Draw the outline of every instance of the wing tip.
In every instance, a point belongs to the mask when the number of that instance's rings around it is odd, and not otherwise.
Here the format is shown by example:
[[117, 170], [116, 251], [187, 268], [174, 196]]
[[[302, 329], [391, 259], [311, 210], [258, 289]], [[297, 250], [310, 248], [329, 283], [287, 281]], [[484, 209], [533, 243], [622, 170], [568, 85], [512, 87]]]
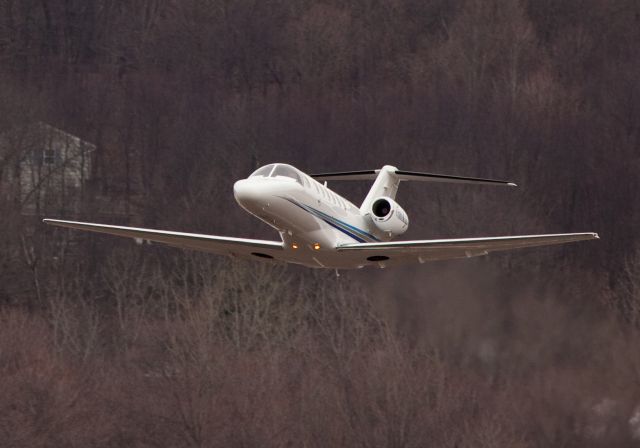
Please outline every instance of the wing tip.
[[509, 182], [508, 181], [507, 186], [512, 187], [517, 187], [519, 186], [515, 183], [513, 182]]
[[41, 221], [45, 224], [52, 225], [59, 225], [63, 224], [72, 223], [72, 221], [68, 221], [56, 219], [45, 218]]

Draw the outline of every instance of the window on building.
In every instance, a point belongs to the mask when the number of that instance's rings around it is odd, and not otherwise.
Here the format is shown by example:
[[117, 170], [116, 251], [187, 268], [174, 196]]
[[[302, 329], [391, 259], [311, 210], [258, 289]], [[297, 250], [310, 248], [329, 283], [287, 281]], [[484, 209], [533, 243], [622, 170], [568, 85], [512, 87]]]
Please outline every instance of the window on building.
[[43, 152], [43, 163], [48, 165], [52, 165], [55, 164], [56, 159], [56, 155], [55, 150], [51, 149], [45, 149]]

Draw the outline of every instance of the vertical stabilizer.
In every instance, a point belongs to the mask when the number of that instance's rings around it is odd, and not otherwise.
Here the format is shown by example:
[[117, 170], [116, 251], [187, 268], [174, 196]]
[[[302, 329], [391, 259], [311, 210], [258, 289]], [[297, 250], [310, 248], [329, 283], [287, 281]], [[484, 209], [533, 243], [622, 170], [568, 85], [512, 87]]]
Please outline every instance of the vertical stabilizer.
[[372, 187], [363, 202], [360, 208], [361, 213], [367, 213], [369, 210], [373, 201], [377, 198], [383, 196], [394, 199], [396, 195], [400, 181], [400, 179], [396, 173], [397, 168], [386, 164], [382, 169], [380, 169]]

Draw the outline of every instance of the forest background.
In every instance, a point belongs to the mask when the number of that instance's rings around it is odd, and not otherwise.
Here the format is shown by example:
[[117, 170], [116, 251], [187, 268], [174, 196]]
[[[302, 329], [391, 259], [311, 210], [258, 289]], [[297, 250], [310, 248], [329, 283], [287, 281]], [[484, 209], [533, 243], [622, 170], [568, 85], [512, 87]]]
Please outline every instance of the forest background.
[[[119, 223], [222, 235], [275, 238], [272, 231], [244, 213], [233, 201], [232, 183], [266, 162], [287, 162], [307, 172], [378, 168], [387, 163], [405, 169], [514, 180], [519, 189], [404, 183], [397, 197], [412, 220], [407, 238], [597, 231], [601, 241], [400, 269], [335, 273], [230, 260], [92, 235], [79, 235], [41, 225], [42, 214], [25, 214], [17, 197], [0, 193], [0, 438], [4, 446], [347, 446], [539, 447], [637, 446], [640, 436], [640, 245], [638, 241], [640, 173], [640, 3], [634, 0], [236, 0], [0, 0], [0, 135], [45, 122], [94, 144], [90, 178], [83, 186], [81, 206], [69, 218], [94, 220], [117, 202], [126, 212], [113, 217]], [[330, 186], [358, 204], [368, 185], [335, 183]], [[26, 155], [15, 148], [0, 154], [0, 171]]]

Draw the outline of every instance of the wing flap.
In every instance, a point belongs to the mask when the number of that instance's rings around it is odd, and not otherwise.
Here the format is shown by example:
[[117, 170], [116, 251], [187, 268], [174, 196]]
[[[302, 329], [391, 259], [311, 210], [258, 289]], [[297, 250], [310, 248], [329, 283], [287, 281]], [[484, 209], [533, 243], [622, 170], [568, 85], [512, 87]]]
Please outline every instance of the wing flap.
[[560, 244], [596, 239], [600, 237], [595, 233], [572, 233], [568, 234], [555, 234], [474, 238], [406, 241], [393, 242], [348, 244], [337, 247], [338, 252], [362, 253], [363, 260], [374, 261], [381, 261], [394, 263], [402, 261], [406, 262], [463, 258], [485, 255], [491, 252]]
[[179, 248], [197, 250], [223, 255], [240, 256], [248, 256], [255, 252], [273, 256], [283, 250], [283, 242], [217, 236], [140, 228], [71, 221], [49, 219], [45, 219], [44, 222], [51, 225], [68, 228], [150, 241], [156, 242]]

